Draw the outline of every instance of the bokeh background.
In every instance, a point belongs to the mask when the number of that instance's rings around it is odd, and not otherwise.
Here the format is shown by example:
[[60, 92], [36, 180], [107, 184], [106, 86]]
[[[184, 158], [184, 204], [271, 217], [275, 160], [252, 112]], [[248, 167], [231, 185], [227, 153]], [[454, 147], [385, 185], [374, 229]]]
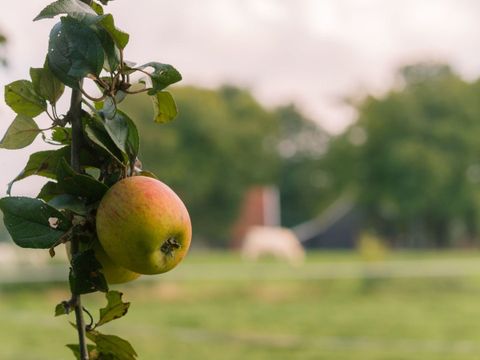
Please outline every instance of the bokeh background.
[[[480, 310], [477, 305], [480, 294], [480, 61], [477, 47], [480, 42], [480, 2], [472, 0], [383, 1], [379, 0], [219, 1], [115, 0], [106, 8], [116, 16], [116, 24], [131, 35], [125, 58], [140, 64], [153, 60], [173, 64], [183, 73], [183, 81], [172, 88], [180, 113], [174, 122], [161, 126], [151, 121], [152, 109], [148, 97], [138, 96], [121, 104], [140, 128], [142, 165], [171, 186], [184, 200], [191, 213], [194, 230], [193, 249], [183, 265], [164, 276], [147, 277], [121, 288], [133, 304], [128, 316], [110, 327], [111, 331], [125, 336], [135, 345], [141, 359], [473, 359], [480, 353]], [[61, 253], [53, 261], [40, 251], [16, 249], [0, 223], [0, 319], [1, 359], [62, 359], [71, 356], [63, 345], [76, 340], [65, 319], [52, 317], [55, 304], [67, 297], [67, 265]], [[35, 2], [9, 2], [7, 11], [0, 12], [1, 58], [7, 64], [0, 69], [1, 84], [28, 77], [29, 68], [42, 66], [53, 20], [30, 21], [47, 3]], [[23, 151], [0, 150], [0, 189], [19, 173], [33, 150], [48, 148], [40, 139]], [[36, 195], [45, 180], [33, 177], [13, 185], [14, 195]], [[15, 114], [0, 103], [0, 133], [4, 133]], [[92, 309], [104, 303], [101, 295], [85, 297]]]

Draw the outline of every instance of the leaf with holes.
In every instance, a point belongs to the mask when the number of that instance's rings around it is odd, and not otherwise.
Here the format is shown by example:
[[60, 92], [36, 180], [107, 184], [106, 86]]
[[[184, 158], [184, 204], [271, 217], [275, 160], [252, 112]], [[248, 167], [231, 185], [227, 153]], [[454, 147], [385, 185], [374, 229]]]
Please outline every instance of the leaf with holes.
[[105, 308], [100, 309], [100, 316], [99, 320], [95, 326], [98, 327], [109, 322], [124, 316], [128, 311], [130, 304], [129, 302], [122, 302], [122, 293], [117, 291], [109, 291], [106, 296], [108, 302]]
[[141, 66], [140, 65], [140, 69], [144, 69], [149, 67], [153, 67], [154, 71], [150, 74], [150, 78], [152, 83], [152, 89], [147, 93], [150, 95], [154, 95], [155, 93], [164, 89], [168, 86], [182, 80], [182, 77], [179, 71], [172, 66], [172, 65], [155, 62], [150, 62], [146, 64]]
[[5, 197], [0, 200], [0, 208], [4, 215], [4, 223], [13, 240], [18, 246], [26, 248], [38, 248], [47, 249], [54, 245], [60, 238], [68, 230], [71, 225], [70, 221], [59, 211], [40, 200], [26, 197]]

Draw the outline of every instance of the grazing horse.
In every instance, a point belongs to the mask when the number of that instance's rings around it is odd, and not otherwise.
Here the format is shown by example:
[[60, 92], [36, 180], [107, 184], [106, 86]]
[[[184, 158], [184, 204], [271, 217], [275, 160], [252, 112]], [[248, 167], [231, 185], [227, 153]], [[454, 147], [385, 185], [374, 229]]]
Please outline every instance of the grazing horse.
[[291, 230], [282, 227], [262, 226], [252, 226], [248, 231], [242, 243], [241, 253], [244, 258], [250, 260], [256, 260], [263, 256], [273, 256], [281, 260], [285, 260], [293, 265], [299, 265], [303, 263], [305, 258], [305, 251], [297, 237]]

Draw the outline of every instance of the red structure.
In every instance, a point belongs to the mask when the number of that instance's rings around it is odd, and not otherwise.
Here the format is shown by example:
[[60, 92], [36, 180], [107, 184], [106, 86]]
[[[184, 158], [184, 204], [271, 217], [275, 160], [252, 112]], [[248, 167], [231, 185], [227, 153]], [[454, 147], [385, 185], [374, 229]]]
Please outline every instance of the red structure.
[[232, 248], [237, 249], [241, 247], [242, 241], [248, 230], [251, 226], [280, 226], [280, 204], [278, 190], [276, 187], [257, 186], [251, 188], [245, 195], [240, 210], [239, 216], [232, 230], [232, 240], [231, 244]]

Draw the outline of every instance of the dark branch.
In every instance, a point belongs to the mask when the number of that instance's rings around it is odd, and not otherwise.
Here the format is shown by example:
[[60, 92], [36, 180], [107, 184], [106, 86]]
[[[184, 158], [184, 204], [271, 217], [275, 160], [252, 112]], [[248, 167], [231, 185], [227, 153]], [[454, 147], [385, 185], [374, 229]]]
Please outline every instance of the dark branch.
[[[72, 89], [71, 101], [68, 116], [72, 126], [71, 164], [72, 169], [77, 172], [81, 172], [80, 155], [81, 147], [83, 138], [83, 134], [81, 118], [82, 108], [82, 94], [80, 90]], [[86, 328], [82, 310], [81, 297], [80, 295], [72, 294], [72, 302], [74, 306], [76, 321], [76, 325], [79, 339], [80, 359], [83, 360], [89, 360], [89, 356], [86, 341]], [[74, 232], [71, 241], [71, 249], [72, 259], [79, 251], [79, 242], [78, 237]]]

